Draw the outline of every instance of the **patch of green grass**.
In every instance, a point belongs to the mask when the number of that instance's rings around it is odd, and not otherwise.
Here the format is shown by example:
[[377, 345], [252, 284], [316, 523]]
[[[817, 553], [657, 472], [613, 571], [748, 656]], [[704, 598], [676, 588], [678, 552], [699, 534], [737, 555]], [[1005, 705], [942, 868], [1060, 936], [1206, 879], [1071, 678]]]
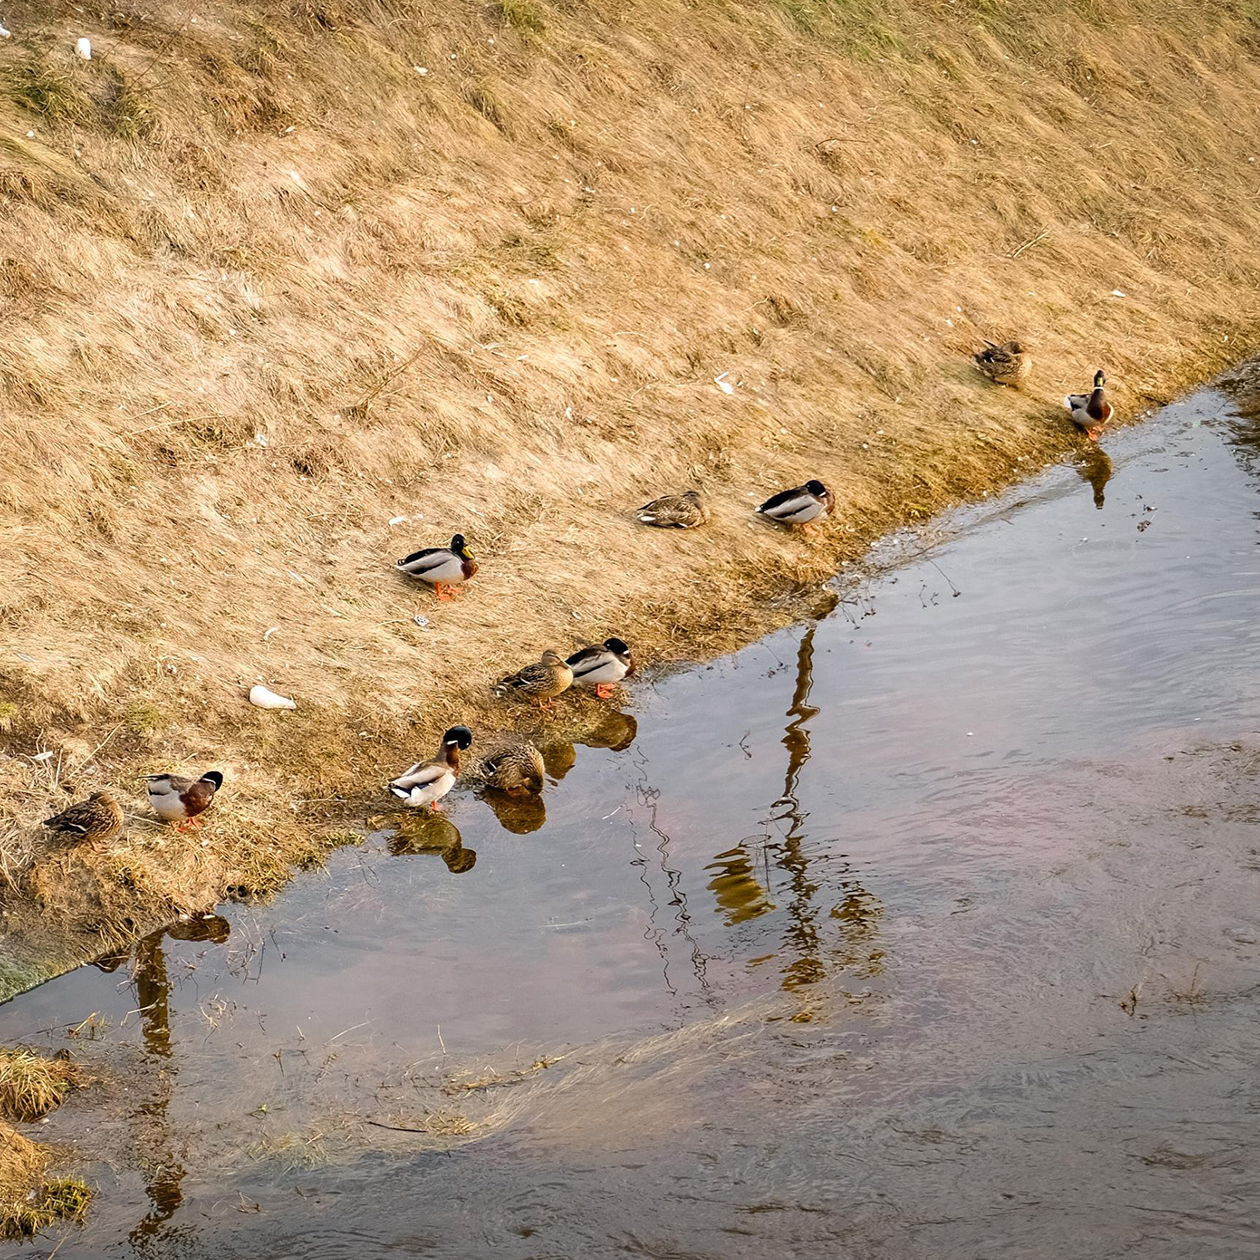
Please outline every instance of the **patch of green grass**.
[[546, 24], [540, 7], [531, 0], [499, 0], [498, 9], [504, 21], [512, 28], [530, 36], [541, 35], [546, 29]]
[[19, 105], [53, 123], [86, 123], [95, 113], [92, 100], [74, 81], [72, 77], [42, 59], [32, 58], [12, 71], [12, 97]]
[[127, 79], [121, 70], [112, 67], [107, 85], [103, 106], [106, 118], [113, 133], [120, 138], [133, 141], [155, 137], [159, 130], [158, 121], [148, 97]]
[[851, 56], [862, 59], [878, 56], [907, 54], [910, 50], [904, 31], [888, 23], [885, 7], [874, 0], [774, 0], [778, 7], [799, 31], [835, 45]]
[[20, 712], [17, 704], [3, 700], [0, 704], [0, 731], [7, 732], [11, 730]]
[[366, 838], [362, 833], [347, 829], [330, 831], [321, 837], [324, 844], [330, 849], [334, 849], [357, 846], [363, 843]]
[[44, 1186], [43, 1193], [32, 1200], [15, 1206], [0, 1219], [0, 1236], [12, 1238], [32, 1237], [48, 1226], [60, 1220], [82, 1220], [95, 1193], [83, 1182], [69, 1178], [49, 1180]]
[[146, 736], [169, 725], [170, 719], [164, 711], [156, 706], [144, 701], [136, 701], [127, 707], [123, 715], [123, 725], [133, 734]]

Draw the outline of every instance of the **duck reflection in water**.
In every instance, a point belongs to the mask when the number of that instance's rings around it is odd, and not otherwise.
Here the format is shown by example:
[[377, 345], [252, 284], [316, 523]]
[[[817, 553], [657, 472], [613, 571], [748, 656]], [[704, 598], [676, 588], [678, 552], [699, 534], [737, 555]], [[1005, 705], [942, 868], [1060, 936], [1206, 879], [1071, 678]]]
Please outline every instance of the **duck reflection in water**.
[[541, 795], [514, 795], [488, 788], [483, 795], [483, 799], [495, 815], [499, 823], [505, 830], [514, 834], [527, 834], [538, 830], [544, 825], [546, 818], [546, 807]]
[[[479, 762], [474, 775], [482, 780], [481, 796], [503, 828], [514, 834], [527, 834], [540, 830], [546, 821], [545, 787], [535, 791], [532, 783], [519, 783], [512, 791], [503, 790], [505, 781], [502, 777], [484, 774], [484, 762]], [[619, 752], [629, 747], [637, 736], [637, 721], [633, 715], [616, 710], [602, 712], [599, 723], [588, 732], [576, 736], [577, 744]], [[564, 779], [577, 762], [577, 751], [574, 743], [566, 740], [540, 739], [538, 745], [546, 778], [556, 783]], [[495, 762], [496, 741], [492, 741], [492, 750], [484, 760]], [[508, 746], [514, 746], [509, 737]]]
[[1113, 473], [1113, 465], [1108, 455], [1100, 447], [1092, 446], [1089, 450], [1082, 452], [1076, 460], [1076, 469], [1080, 477], [1092, 486], [1094, 506], [1098, 509], [1103, 509], [1105, 501], [1105, 488]]
[[578, 741], [587, 747], [607, 749], [616, 752], [624, 751], [632, 744], [637, 736], [637, 719], [631, 714], [615, 710], [610, 710], [605, 713], [602, 721], [589, 733], [579, 737]]
[[390, 854], [397, 857], [433, 854], [439, 855], [451, 873], [458, 874], [470, 870], [476, 863], [476, 851], [463, 845], [460, 831], [442, 814], [415, 814], [404, 816], [398, 823], [397, 829], [386, 843]]
[[179, 921], [167, 927], [166, 934], [172, 940], [194, 942], [206, 942], [216, 944], [226, 943], [230, 935], [230, 923], [224, 918], [216, 914], [207, 914]]

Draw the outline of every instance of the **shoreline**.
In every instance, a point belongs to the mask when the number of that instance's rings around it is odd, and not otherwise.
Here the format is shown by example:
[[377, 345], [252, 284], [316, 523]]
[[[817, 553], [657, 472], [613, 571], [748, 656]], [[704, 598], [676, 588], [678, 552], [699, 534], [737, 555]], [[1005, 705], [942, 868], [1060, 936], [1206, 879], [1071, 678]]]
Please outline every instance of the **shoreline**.
[[[335, 32], [237, 6], [197, 31], [165, 0], [79, 60], [56, 27], [18, 24], [0, 52], [26, 139], [0, 151], [1, 191], [24, 249], [0, 265], [11, 335], [0, 350], [0, 405], [14, 421], [0, 464], [0, 898], [8, 941], [56, 937], [65, 958], [93, 957], [228, 895], [267, 895], [350, 833], [393, 774], [432, 751], [446, 726], [511, 728], [519, 715], [491, 701], [489, 684], [553, 646], [567, 651], [618, 634], [645, 667], [713, 657], [792, 620], [800, 599], [888, 532], [1005, 488], [1080, 447], [1058, 400], [1104, 366], [1123, 422], [1260, 346], [1260, 261], [1253, 262], [1260, 81], [1253, 25], [1231, 14], [1170, 14], [1125, 0], [1110, 11], [1140, 78], [1074, 9], [1053, 4], [1021, 16], [927, 12], [906, 0], [881, 15], [731, 8], [700, 12], [669, 0], [645, 23], [598, 3], [578, 16], [548, 7], [531, 26], [461, 3], [409, 31], [367, 7], [344, 6]], [[118, 790], [133, 818], [117, 852], [39, 863], [40, 820], [105, 783]], [[202, 833], [178, 837], [144, 817], [142, 775], [212, 769], [227, 780]], [[442, 604], [392, 571], [395, 557], [466, 534], [481, 568], [461, 600]], [[807, 541], [752, 517], [754, 504], [816, 476], [839, 502], [820, 537]], [[708, 494], [713, 518], [697, 531], [648, 530], [631, 517], [646, 499], [696, 484]], [[1034, 374], [1022, 392], [986, 383], [969, 354], [1009, 331], [1032, 343]], [[298, 700], [296, 712], [260, 712], [245, 697], [255, 682]], [[594, 701], [564, 699], [579, 728], [599, 714]], [[156, 55], [168, 57], [161, 94], [144, 79]], [[43, 974], [28, 950], [9, 985]], [[1230, 129], [1204, 126], [1205, 109], [1235, 119]]]

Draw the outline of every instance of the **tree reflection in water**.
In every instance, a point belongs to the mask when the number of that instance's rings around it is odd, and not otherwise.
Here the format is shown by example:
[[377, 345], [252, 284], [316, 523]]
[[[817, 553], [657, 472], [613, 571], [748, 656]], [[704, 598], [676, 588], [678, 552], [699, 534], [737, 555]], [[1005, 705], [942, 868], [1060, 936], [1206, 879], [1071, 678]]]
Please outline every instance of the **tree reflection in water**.
[[[789, 991], [816, 983], [826, 974], [828, 962], [872, 974], [878, 968], [879, 952], [871, 947], [883, 906], [853, 877], [851, 864], [843, 856], [828, 861], [842, 863], [840, 871], [828, 870], [826, 886], [838, 888], [843, 898], [826, 914], [839, 928], [839, 940], [831, 944], [817, 897], [824, 884], [810, 867], [818, 858], [807, 850], [806, 822], [809, 816], [799, 804], [799, 783], [811, 752], [809, 723], [821, 710], [812, 703], [814, 644], [818, 621], [808, 627], [798, 643], [796, 675], [782, 743], [788, 755], [782, 795], [772, 805], [769, 822], [785, 828], [777, 839], [770, 830], [717, 855], [705, 869], [713, 874], [708, 886], [727, 925], [733, 927], [778, 909], [771, 862], [786, 874], [786, 926], [782, 952], [785, 959], [780, 985]], [[749, 845], [759, 842], [761, 863], [755, 861]]]

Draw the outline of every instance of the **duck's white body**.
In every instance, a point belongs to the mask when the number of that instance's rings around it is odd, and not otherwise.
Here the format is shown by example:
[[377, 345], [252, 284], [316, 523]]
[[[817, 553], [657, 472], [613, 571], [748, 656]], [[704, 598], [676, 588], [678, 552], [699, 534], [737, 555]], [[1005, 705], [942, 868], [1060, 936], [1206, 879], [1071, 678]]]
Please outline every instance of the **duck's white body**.
[[594, 686], [607, 685], [620, 683], [628, 674], [630, 666], [610, 650], [592, 648], [578, 654], [567, 662], [573, 669], [574, 685]]
[[764, 502], [756, 509], [757, 513], [786, 525], [806, 525], [831, 511], [833, 502], [830, 492], [819, 481], [812, 481], [800, 487], [780, 492]]
[[456, 771], [444, 762], [417, 763], [390, 784], [391, 793], [411, 807], [420, 807], [434, 803], [450, 792], [456, 781]]
[[398, 561], [395, 566], [400, 571], [421, 579], [431, 584], [451, 584], [462, 583], [466, 578], [464, 562], [461, 557], [446, 549], [435, 549], [427, 553], [423, 552], [416, 557]]
[[824, 514], [825, 509], [823, 504], [811, 496], [802, 496], [797, 499], [790, 500], [787, 504], [779, 505], [769, 510], [764, 510], [764, 514], [783, 522], [793, 524], [803, 524], [811, 522]]

